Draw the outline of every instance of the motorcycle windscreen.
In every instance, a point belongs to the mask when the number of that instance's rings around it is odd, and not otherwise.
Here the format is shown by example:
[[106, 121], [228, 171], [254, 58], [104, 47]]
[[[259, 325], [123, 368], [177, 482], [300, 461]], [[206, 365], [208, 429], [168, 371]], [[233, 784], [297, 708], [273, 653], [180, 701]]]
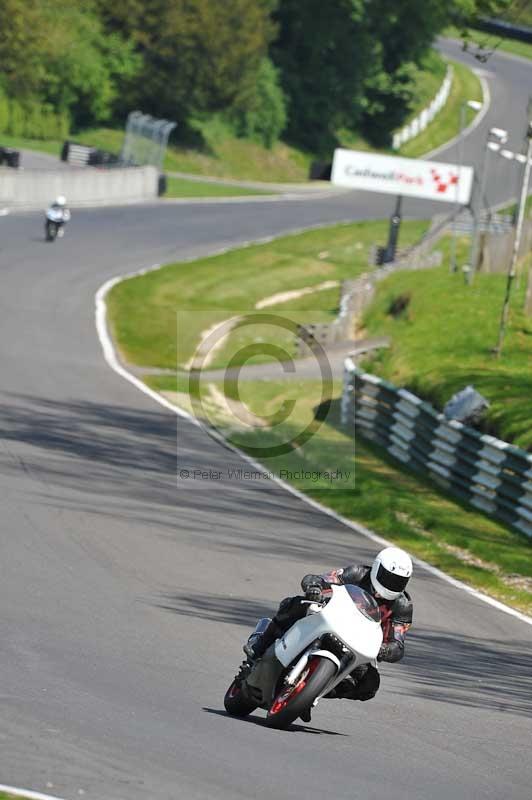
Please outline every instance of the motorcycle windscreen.
[[379, 607], [375, 599], [369, 594], [361, 588], [355, 585], [348, 584], [344, 587], [347, 593], [359, 611], [367, 618], [380, 624], [381, 620], [381, 615]]

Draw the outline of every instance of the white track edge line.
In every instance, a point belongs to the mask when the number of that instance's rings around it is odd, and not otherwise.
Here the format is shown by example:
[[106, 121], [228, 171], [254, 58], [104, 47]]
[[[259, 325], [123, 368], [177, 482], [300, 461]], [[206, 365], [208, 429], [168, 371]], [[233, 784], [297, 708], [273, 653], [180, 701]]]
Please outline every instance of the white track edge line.
[[[150, 267], [110, 279], [103, 284], [96, 293], [95, 323], [98, 336], [106, 362], [115, 372], [158, 403], [178, 416], [187, 420], [195, 426], [202, 427], [199, 421], [187, 412], [171, 403], [129, 372], [119, 363], [114, 346], [107, 327], [105, 298], [110, 289], [122, 281], [134, 277], [162, 268], [159, 263]], [[379, 536], [369, 529], [344, 517], [333, 510], [312, 499], [288, 483], [273, 475], [272, 480], [279, 486], [307, 504], [376, 543], [386, 546], [394, 544]], [[420, 559], [413, 557], [414, 562], [431, 574], [462, 590], [497, 609], [514, 617], [532, 626], [532, 618], [486, 595], [458, 580]], [[216, 431], [210, 429], [209, 434], [257, 469], [263, 471], [264, 466], [229, 442]], [[267, 241], [278, 237], [267, 237]], [[216, 252], [227, 252], [226, 248]], [[244, 243], [244, 247], [251, 243]]]
[[64, 800], [60, 798], [46, 794], [11, 786], [0, 784], [0, 791], [24, 798], [28, 798], [31, 800]]

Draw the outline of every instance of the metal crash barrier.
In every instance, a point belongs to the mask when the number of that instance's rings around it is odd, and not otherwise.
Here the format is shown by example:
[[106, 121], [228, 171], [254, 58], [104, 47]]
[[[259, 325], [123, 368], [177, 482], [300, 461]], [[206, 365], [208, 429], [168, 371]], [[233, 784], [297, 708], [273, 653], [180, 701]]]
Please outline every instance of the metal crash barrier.
[[455, 420], [448, 420], [430, 405], [404, 389], [399, 389], [386, 381], [358, 369], [351, 359], [345, 361], [344, 383], [342, 401], [342, 426], [380, 445], [394, 458], [429, 477], [446, 490], [460, 499], [516, 528], [527, 535], [532, 537], [532, 454], [510, 444], [480, 432]]

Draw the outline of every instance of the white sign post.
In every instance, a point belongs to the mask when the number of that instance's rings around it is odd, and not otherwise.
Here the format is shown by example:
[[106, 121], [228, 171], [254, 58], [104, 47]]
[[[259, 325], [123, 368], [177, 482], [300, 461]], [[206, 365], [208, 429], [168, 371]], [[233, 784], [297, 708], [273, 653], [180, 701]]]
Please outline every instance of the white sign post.
[[338, 185], [366, 191], [422, 198], [465, 205], [469, 203], [473, 184], [473, 168], [465, 166], [369, 153], [338, 148], [334, 153], [331, 177], [331, 182]]

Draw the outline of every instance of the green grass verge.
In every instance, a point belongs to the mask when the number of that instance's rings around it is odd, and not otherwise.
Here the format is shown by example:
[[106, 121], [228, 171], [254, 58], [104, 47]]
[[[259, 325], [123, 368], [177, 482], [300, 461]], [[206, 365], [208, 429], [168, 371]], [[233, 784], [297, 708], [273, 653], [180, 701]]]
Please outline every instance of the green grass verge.
[[197, 150], [173, 147], [169, 148], [164, 163], [167, 172], [175, 171], [215, 177], [270, 182], [305, 182], [308, 178], [312, 156], [280, 142], [275, 145], [269, 150], [252, 141], [237, 138], [228, 134], [210, 140], [208, 144], [208, 151], [202, 152]]
[[[216, 139], [213, 135], [206, 152], [172, 146], [168, 148], [164, 163], [164, 169], [168, 172], [182, 172], [213, 177], [271, 182], [301, 182], [307, 180], [312, 156], [280, 142], [269, 150], [254, 142], [237, 138], [224, 132]], [[96, 128], [69, 135], [70, 140], [78, 143], [96, 147], [116, 154], [120, 152], [124, 138], [124, 131], [110, 128]], [[13, 137], [1, 134], [0, 144], [11, 147], [36, 150], [59, 156], [64, 142]]]
[[[449, 273], [447, 253], [449, 244], [449, 238], [438, 245], [445, 255], [444, 264], [441, 268], [424, 272], [409, 273], [405, 272], [392, 275], [379, 286], [373, 305], [365, 317], [365, 326], [369, 334], [390, 335], [393, 343], [391, 350], [381, 351], [368, 368], [398, 385], [406, 386], [441, 409], [454, 393], [470, 383], [490, 401], [491, 405], [485, 416], [485, 430], [524, 448], [532, 449], [532, 320], [524, 315], [525, 280], [513, 293], [510, 322], [501, 358], [496, 359], [491, 352], [497, 341], [499, 323], [506, 283], [505, 274], [477, 274], [472, 286], [466, 286], [461, 273]], [[389, 314], [390, 303], [400, 295], [408, 295], [410, 299], [407, 311], [396, 319]], [[468, 240], [463, 238], [458, 263], [464, 263], [467, 253]]]
[[231, 197], [238, 196], [269, 195], [273, 193], [234, 186], [207, 182], [193, 181], [179, 178], [169, 177], [167, 180], [167, 190], [164, 196], [168, 198], [195, 197]]
[[[492, 51], [507, 53], [525, 58], [532, 59], [532, 44], [498, 36], [494, 34], [478, 30], [469, 29], [467, 33], [469, 44], [469, 48], [472, 53], [487, 56], [487, 63], [489, 67], [489, 56]], [[456, 28], [450, 27], [444, 33], [445, 36], [458, 39], [461, 39], [461, 32]], [[479, 60], [479, 66], [483, 65]]]
[[[124, 136], [124, 131], [105, 128], [90, 129], [78, 134], [70, 134], [68, 138], [71, 141], [92, 146], [118, 154], [121, 148]], [[39, 151], [60, 157], [63, 141], [55, 140], [45, 140], [11, 136], [4, 134], [0, 134], [0, 144], [9, 147]]]
[[[168, 172], [174, 171], [221, 178], [259, 180], [269, 182], [298, 182], [307, 180], [312, 156], [280, 142], [269, 150], [251, 141], [237, 138], [224, 131], [211, 136], [207, 152], [170, 146], [167, 151], [163, 168]], [[124, 131], [110, 128], [96, 128], [69, 135], [69, 140], [118, 154], [121, 150], [124, 138]], [[0, 143], [7, 146], [38, 150], [59, 156], [63, 143], [58, 141], [47, 141], [0, 135]]]
[[[388, 221], [371, 221], [312, 230], [301, 234], [282, 237], [270, 243], [252, 246], [188, 263], [177, 263], [151, 273], [123, 281], [112, 289], [108, 297], [109, 319], [120, 353], [127, 362], [138, 365], [175, 369], [177, 364], [183, 365], [193, 354], [201, 333], [214, 324], [236, 314], [252, 312], [257, 301], [283, 291], [300, 289], [316, 285], [328, 280], [339, 280], [355, 277], [368, 269], [368, 251], [372, 244], [385, 241], [388, 230]], [[338, 292], [317, 292], [308, 307], [327, 313], [327, 308], [337, 309], [339, 297]], [[404, 222], [401, 233], [401, 246], [416, 242], [427, 228], [427, 222]], [[289, 311], [291, 306], [281, 306], [264, 311]], [[305, 305], [300, 303], [291, 309], [302, 311]]]
[[[241, 364], [256, 364], [272, 361], [272, 356], [262, 351], [262, 343], [266, 342], [280, 349], [286, 356], [280, 354], [280, 360], [286, 360], [295, 355], [295, 343], [294, 330], [277, 325], [255, 323], [250, 327], [247, 317], [242, 325], [237, 325], [227, 338], [225, 345], [221, 347], [212, 363], [212, 367], [224, 367], [231, 359], [234, 366]], [[283, 302], [269, 306], [258, 313], [277, 315], [292, 324], [306, 326], [313, 323], [323, 323], [332, 322], [339, 312], [340, 287], [313, 293], [288, 302]], [[244, 349], [256, 345], [257, 353], [250, 356]]]
[[[470, 100], [482, 101], [482, 90], [479, 78], [467, 67], [453, 60], [453, 81], [448, 101], [432, 122], [423, 132], [400, 148], [397, 154], [408, 157], [419, 157], [450, 140], [459, 133], [461, 108], [462, 104]], [[476, 113], [471, 109], [467, 108], [466, 125], [474, 119]]]
[[[350, 519], [357, 521], [469, 585], [527, 613], [532, 613], [532, 542], [526, 537], [446, 496], [418, 474], [411, 473], [391, 460], [385, 452], [359, 439], [354, 440], [339, 427], [341, 384], [336, 381], [329, 411], [321, 425], [304, 445], [281, 456], [259, 458], [266, 470], [280, 476], [311, 497]], [[316, 418], [321, 398], [321, 385], [314, 381], [271, 382], [243, 381], [239, 387], [240, 398], [250, 411], [261, 417], [269, 417], [293, 402], [293, 408], [288, 420], [267, 428], [251, 429], [238, 424], [207, 402], [202, 407], [207, 419], [235, 445], [254, 454], [253, 447], [269, 448], [291, 440]], [[150, 385], [179, 403], [182, 398], [170, 393], [177, 391], [186, 392], [186, 382], [165, 376], [149, 378]], [[234, 397], [234, 391], [228, 386], [227, 397]], [[225, 388], [219, 383], [215, 385], [221, 394]]]
[[21, 795], [14, 795], [2, 792], [0, 792], [0, 800], [21, 800]]
[[0, 136], [0, 146], [11, 147], [9, 148], [34, 150], [40, 152], [44, 152], [59, 157], [63, 143], [55, 140], [44, 140], [10, 136], [2, 133]]

